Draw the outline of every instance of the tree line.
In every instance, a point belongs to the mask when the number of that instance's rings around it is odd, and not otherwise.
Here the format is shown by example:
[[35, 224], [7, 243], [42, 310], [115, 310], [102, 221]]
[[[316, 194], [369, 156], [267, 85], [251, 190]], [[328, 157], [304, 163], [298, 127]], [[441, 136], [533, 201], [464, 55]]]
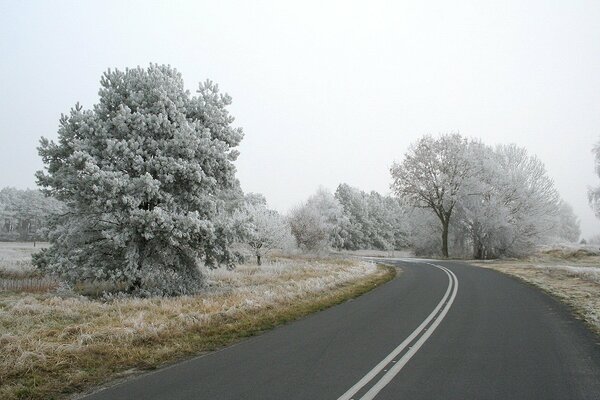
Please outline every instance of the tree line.
[[60, 119], [57, 142], [42, 138], [38, 151], [46, 168], [35, 175], [44, 195], [63, 208], [45, 221], [51, 246], [34, 257], [34, 263], [41, 269], [73, 282], [103, 280], [117, 283], [123, 291], [137, 295], [172, 295], [194, 293], [204, 285], [200, 265], [232, 267], [248, 254], [260, 264], [266, 254], [277, 248], [298, 248], [304, 251], [413, 248], [418, 254], [450, 256], [467, 255], [482, 258], [521, 254], [554, 236], [577, 241], [579, 226], [571, 208], [562, 202], [541, 161], [514, 145], [494, 147], [457, 135], [425, 136], [412, 145], [402, 161], [391, 166], [392, 194], [368, 193], [342, 182], [333, 193], [320, 189], [285, 215], [269, 208], [263, 195], [242, 192], [234, 165], [243, 133], [227, 110], [232, 99], [209, 80], [200, 84], [194, 95], [185, 89], [180, 72], [169, 66], [152, 64], [147, 68], [108, 70], [101, 78], [98, 103], [86, 111], [78, 104]]

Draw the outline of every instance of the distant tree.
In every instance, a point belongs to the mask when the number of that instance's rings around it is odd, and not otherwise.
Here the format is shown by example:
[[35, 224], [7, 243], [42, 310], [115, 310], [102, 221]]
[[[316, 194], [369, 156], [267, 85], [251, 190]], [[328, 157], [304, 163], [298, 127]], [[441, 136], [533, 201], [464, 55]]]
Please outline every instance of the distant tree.
[[528, 154], [527, 150], [513, 144], [496, 147], [495, 151], [498, 156], [499, 163], [497, 173], [500, 182], [496, 185], [498, 195], [502, 200], [503, 207], [507, 210], [507, 219], [510, 227], [499, 240], [498, 248], [501, 254], [518, 255], [525, 253], [538, 243], [542, 242], [551, 236], [556, 227], [556, 217], [558, 213], [561, 199], [552, 179], [548, 175], [544, 164], [537, 157]]
[[340, 184], [335, 193], [335, 197], [342, 206], [347, 222], [343, 227], [343, 248], [348, 250], [369, 249], [391, 250], [401, 248], [405, 243], [406, 230], [404, 218], [404, 212], [399, 199], [388, 196], [384, 196], [374, 191], [368, 193], [345, 184]]
[[[393, 189], [409, 206], [433, 211], [441, 225], [439, 230], [432, 228], [430, 219], [424, 213], [409, 212], [413, 226], [409, 240], [418, 250], [420, 254], [427, 254], [435, 243], [441, 243], [441, 255], [449, 257], [448, 242], [452, 239], [454, 255], [464, 256], [470, 253], [475, 259], [524, 254], [537, 244], [545, 241], [557, 231], [560, 198], [552, 180], [548, 176], [542, 162], [522, 148], [512, 145], [500, 146], [492, 148], [477, 141], [464, 139], [458, 135], [445, 135], [435, 139], [427, 135], [411, 147], [403, 162], [392, 167]], [[437, 233], [441, 232], [441, 241], [426, 238]]]
[[494, 149], [481, 144], [471, 145], [470, 160], [474, 164], [473, 173], [465, 186], [469, 188], [457, 204], [456, 222], [469, 236], [467, 243], [472, 243], [473, 257], [477, 259], [495, 257], [503, 255], [521, 255], [553, 234], [557, 227], [558, 206], [560, 199], [552, 181], [548, 176], [542, 162], [534, 156], [530, 156], [526, 150], [513, 145], [498, 146]]
[[579, 219], [575, 214], [572, 207], [564, 201], [561, 201], [559, 205], [556, 226], [556, 236], [560, 239], [573, 243], [578, 243], [581, 234], [580, 223]]
[[370, 225], [369, 206], [366, 193], [347, 184], [343, 183], [338, 186], [335, 193], [335, 197], [341, 205], [348, 222], [344, 227], [343, 236], [343, 247], [348, 250], [355, 250], [371, 248], [369, 237]]
[[232, 262], [227, 248], [227, 225], [220, 222], [217, 217], [227, 208], [228, 198], [238, 193], [233, 162], [239, 154], [234, 149], [242, 139], [242, 129], [232, 127], [233, 118], [226, 109], [232, 98], [220, 93], [217, 85], [209, 81], [200, 84], [196, 97], [185, 91], [181, 74], [169, 66], [151, 64], [148, 68], [107, 71], [102, 77], [98, 103], [90, 110], [84, 110], [78, 103], [69, 114], [61, 117], [57, 143], [42, 138], [39, 150], [47, 171], [37, 173], [38, 182], [46, 193], [68, 204], [69, 212], [54, 222], [50, 233], [51, 247], [34, 260], [38, 266], [73, 280], [109, 280], [122, 283], [130, 293], [175, 295], [194, 292], [201, 286], [202, 276], [196, 260], [201, 259], [208, 265]]
[[346, 220], [343, 214], [343, 208], [331, 193], [321, 188], [305, 202], [291, 211], [288, 220], [293, 234], [299, 247], [309, 251], [319, 251], [324, 250], [330, 247], [341, 248], [343, 244], [343, 240], [342, 233]]
[[448, 258], [448, 243], [449, 229], [452, 217], [456, 204], [464, 193], [464, 184], [473, 173], [468, 151], [470, 142], [456, 133], [435, 138], [431, 136], [424, 136], [410, 147], [402, 162], [393, 164], [391, 171], [393, 181], [392, 188], [398, 196], [410, 206], [419, 208], [430, 209], [437, 217], [441, 224], [442, 255]]
[[[589, 203], [595, 213], [596, 217], [600, 218], [600, 186], [596, 186], [598, 187], [588, 189], [588, 197]], [[600, 141], [593, 147], [592, 151], [594, 156], [595, 162], [595, 170], [596, 174], [600, 177]]]
[[294, 240], [291, 233], [289, 223], [276, 211], [268, 208], [263, 195], [251, 194], [246, 195], [247, 200], [245, 207], [241, 212], [239, 220], [246, 224], [247, 228], [247, 232], [244, 242], [251, 250], [256, 259], [258, 265], [262, 265], [262, 258], [274, 249], [281, 249], [287, 247]]
[[406, 214], [407, 224], [408, 228], [407, 233], [407, 244], [414, 252], [416, 256], [440, 256], [442, 251], [441, 232], [441, 226], [438, 217], [433, 213], [426, 209], [413, 207], [407, 209]]
[[35, 246], [35, 241], [44, 239], [48, 220], [53, 215], [62, 211], [63, 205], [58, 201], [52, 198], [46, 197], [41, 191], [29, 189], [22, 190], [6, 187], [0, 190], [0, 240], [10, 240], [33, 241]]

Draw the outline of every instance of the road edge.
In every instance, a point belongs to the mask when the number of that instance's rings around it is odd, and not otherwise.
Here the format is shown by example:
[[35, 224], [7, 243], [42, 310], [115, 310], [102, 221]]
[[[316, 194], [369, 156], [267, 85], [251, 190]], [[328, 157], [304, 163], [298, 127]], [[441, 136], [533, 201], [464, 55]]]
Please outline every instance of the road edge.
[[342, 285], [331, 292], [316, 297], [305, 299], [296, 304], [284, 306], [273, 315], [266, 315], [235, 335], [229, 335], [222, 337], [220, 342], [213, 342], [213, 346], [209, 349], [200, 348], [193, 353], [151, 366], [142, 370], [130, 370], [117, 374], [82, 391], [63, 394], [64, 398], [73, 399], [81, 399], [94, 393], [119, 385], [143, 375], [165, 369], [177, 364], [188, 361], [230, 348], [276, 328], [302, 319], [319, 312], [359, 297], [394, 279], [397, 275], [397, 268], [380, 263], [376, 263], [379, 273], [373, 274], [353, 282]]

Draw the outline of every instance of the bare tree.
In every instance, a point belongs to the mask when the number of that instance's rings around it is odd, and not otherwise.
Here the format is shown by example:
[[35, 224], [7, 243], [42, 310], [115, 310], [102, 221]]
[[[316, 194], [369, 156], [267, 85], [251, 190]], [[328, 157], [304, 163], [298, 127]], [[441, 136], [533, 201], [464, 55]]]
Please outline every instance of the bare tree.
[[249, 247], [256, 259], [257, 265], [261, 265], [263, 257], [274, 249], [288, 247], [294, 240], [291, 233], [290, 227], [286, 220], [276, 211], [268, 208], [263, 195], [251, 194], [246, 195], [246, 204], [238, 220], [244, 221], [248, 231], [245, 238], [245, 244]]
[[455, 206], [459, 200], [463, 190], [463, 185], [472, 172], [473, 165], [469, 161], [468, 153], [470, 141], [457, 134], [447, 134], [437, 138], [427, 135], [420, 139], [416, 144], [412, 145], [401, 163], [394, 163], [391, 170], [393, 180], [392, 188], [397, 195], [410, 206], [432, 210], [440, 221], [442, 229], [442, 255], [448, 258], [448, 236], [450, 223]]

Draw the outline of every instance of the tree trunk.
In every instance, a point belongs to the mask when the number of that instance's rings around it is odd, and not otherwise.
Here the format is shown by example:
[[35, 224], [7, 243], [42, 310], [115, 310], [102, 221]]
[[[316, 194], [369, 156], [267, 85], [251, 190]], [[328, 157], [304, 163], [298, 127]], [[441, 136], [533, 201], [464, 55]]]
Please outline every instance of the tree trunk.
[[141, 238], [141, 240], [138, 244], [138, 252], [139, 252], [137, 264], [137, 275], [131, 284], [129, 288], [129, 293], [132, 293], [140, 289], [142, 284], [141, 277], [141, 273], [145, 257], [147, 240], [145, 238]]
[[442, 253], [443, 257], [447, 258], [449, 257], [448, 246], [449, 223], [450, 222], [444, 221], [442, 222], [443, 227], [442, 238]]
[[473, 255], [474, 259], [483, 259], [484, 256], [483, 247], [479, 241], [475, 239], [474, 240], [474, 248]]
[[257, 254], [256, 256], [257, 260], [257, 265], [259, 265], [260, 267], [261, 263], [261, 255]]

